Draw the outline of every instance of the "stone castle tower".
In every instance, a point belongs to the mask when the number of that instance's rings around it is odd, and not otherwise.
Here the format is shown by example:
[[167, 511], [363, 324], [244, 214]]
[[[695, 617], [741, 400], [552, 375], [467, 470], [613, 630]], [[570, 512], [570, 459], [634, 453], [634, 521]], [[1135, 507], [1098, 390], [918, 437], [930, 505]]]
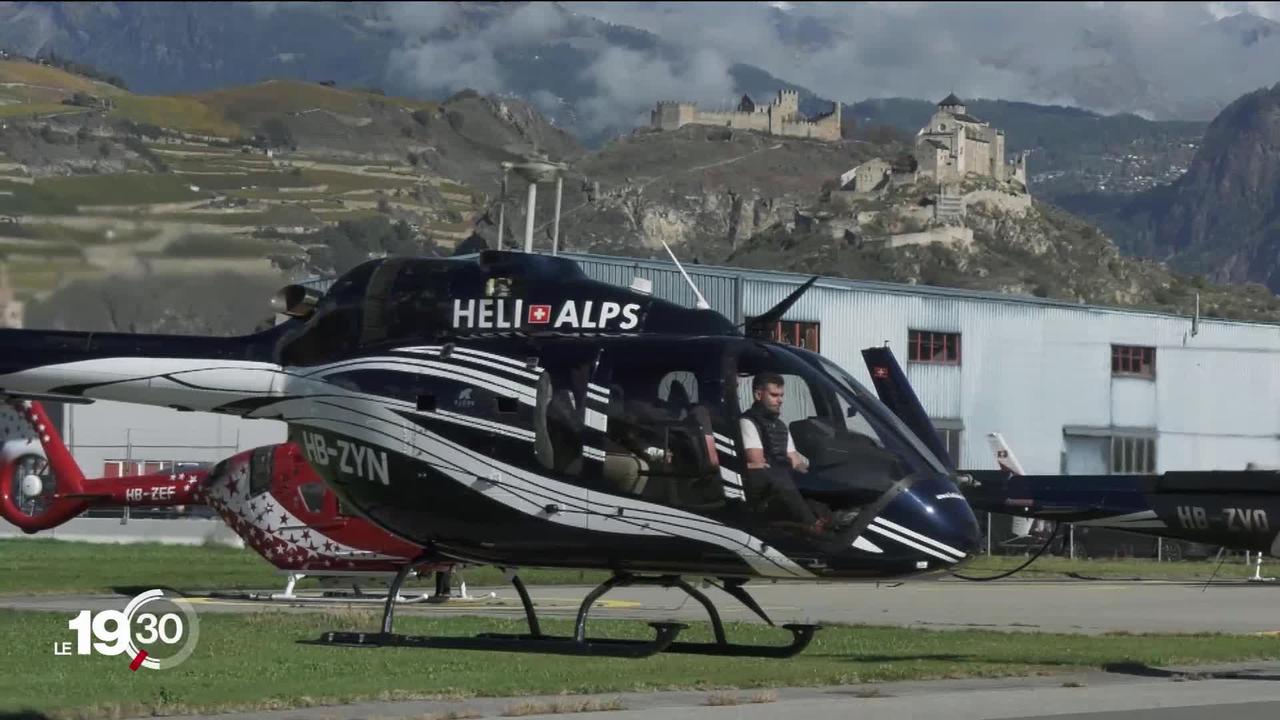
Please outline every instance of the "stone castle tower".
[[800, 114], [798, 91], [784, 89], [779, 91], [773, 102], [767, 105], [759, 105], [745, 94], [734, 111], [701, 111], [694, 102], [662, 101], [651, 113], [651, 128], [668, 131], [690, 124], [706, 125], [759, 131], [772, 135], [810, 138], [827, 141], [841, 140], [841, 106], [839, 102], [833, 103], [832, 111], [813, 118], [805, 118]]

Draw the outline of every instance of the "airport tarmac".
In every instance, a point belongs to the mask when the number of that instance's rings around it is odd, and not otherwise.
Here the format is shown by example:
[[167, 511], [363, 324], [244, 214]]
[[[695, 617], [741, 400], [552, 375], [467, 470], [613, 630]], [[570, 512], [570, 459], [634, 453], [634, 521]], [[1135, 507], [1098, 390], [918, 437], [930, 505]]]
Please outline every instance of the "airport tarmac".
[[[725, 720], [753, 720], [787, 716], [815, 720], [900, 720], [918, 718], [957, 720], [1028, 720], [1051, 717], [1060, 720], [1197, 720], [1208, 716], [1229, 717], [1233, 720], [1273, 720], [1280, 715], [1280, 661], [1163, 669], [1135, 666], [1047, 677], [897, 682], [836, 687], [786, 688], [764, 691], [622, 693], [605, 695], [470, 699], [454, 701], [384, 702], [217, 716], [193, 716], [188, 720], [326, 720], [370, 718], [483, 717], [510, 716], [515, 709], [553, 708], [556, 703], [611, 703], [616, 709], [605, 712], [542, 714], [538, 717], [613, 720]], [[742, 704], [710, 706], [713, 697], [722, 702], [737, 700]]]
[[[1280, 584], [1239, 582], [1200, 583], [1149, 581], [1004, 581], [983, 583], [944, 580], [896, 583], [815, 584], [753, 583], [747, 587], [775, 621], [887, 625], [942, 629], [968, 628], [1094, 634], [1110, 632], [1158, 633], [1280, 633]], [[615, 589], [598, 602], [590, 617], [659, 620], [705, 620], [703, 607], [677, 590], [649, 587]], [[517, 595], [510, 587], [489, 588], [467, 587], [471, 600], [455, 600], [443, 605], [421, 603], [401, 604], [397, 614], [523, 616]], [[196, 594], [193, 599], [199, 612], [249, 612], [265, 610], [314, 611], [327, 607], [363, 606], [380, 611], [382, 601], [375, 596], [353, 601], [261, 601]], [[84, 609], [122, 608], [129, 596], [148, 588], [132, 588], [122, 595], [56, 595], [0, 597], [0, 607], [75, 612]], [[572, 617], [590, 586], [548, 586], [529, 589], [541, 617]], [[759, 621], [746, 607], [714, 588], [706, 591], [726, 621]]]

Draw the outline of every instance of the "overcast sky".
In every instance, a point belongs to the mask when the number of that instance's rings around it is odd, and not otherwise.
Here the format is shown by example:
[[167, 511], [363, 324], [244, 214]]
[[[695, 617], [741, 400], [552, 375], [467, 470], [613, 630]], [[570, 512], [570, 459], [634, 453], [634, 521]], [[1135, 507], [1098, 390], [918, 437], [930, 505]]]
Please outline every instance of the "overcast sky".
[[651, 3], [567, 2], [567, 8], [613, 22], [640, 27], [686, 47], [703, 47], [731, 62], [749, 62], [820, 93], [850, 102], [871, 97], [902, 96], [935, 99], [953, 90], [964, 97], [986, 97], [1090, 105], [1097, 109], [1132, 109], [1147, 102], [1154, 113], [1220, 103], [1251, 90], [1280, 81], [1280, 32], [1248, 45], [1241, 32], [1227, 32], [1214, 21], [1243, 11], [1280, 21], [1279, 3], [904, 3], [782, 2], [713, 4], [669, 2]]
[[[643, 124], [655, 99], [682, 99], [721, 104], [733, 101], [736, 88], [728, 71], [734, 63], [749, 63], [831, 99], [853, 102], [875, 97], [909, 97], [936, 100], [953, 91], [964, 98], [994, 98], [1076, 106], [1103, 112], [1134, 112], [1152, 118], [1211, 119], [1224, 105], [1242, 94], [1280, 81], [1280, 3], [1028, 3], [662, 2], [652, 3], [568, 2], [505, 6], [467, 6], [469, 12], [489, 12], [489, 20], [478, 25], [463, 18], [463, 6], [452, 3], [393, 3], [383, 6], [389, 25], [405, 39], [391, 54], [389, 72], [435, 94], [468, 87], [487, 93], [521, 92], [547, 111], [559, 102], [553, 93], [512, 87], [494, 49], [568, 41], [587, 54], [586, 65], [571, 70], [579, 86], [591, 88], [576, 104], [580, 122], [594, 128]], [[653, 32], [678, 53], [630, 49], [573, 35], [571, 12]]]

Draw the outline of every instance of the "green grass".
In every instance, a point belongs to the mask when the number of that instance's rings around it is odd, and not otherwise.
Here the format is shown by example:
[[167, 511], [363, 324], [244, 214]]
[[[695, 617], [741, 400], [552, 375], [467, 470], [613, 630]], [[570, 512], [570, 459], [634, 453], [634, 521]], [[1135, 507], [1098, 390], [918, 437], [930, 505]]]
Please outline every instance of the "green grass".
[[289, 201], [318, 200], [323, 200], [331, 202], [329, 193], [308, 190], [287, 192], [278, 189], [264, 188], [228, 190], [225, 194], [231, 197], [259, 200], [285, 200]]
[[78, 245], [58, 242], [42, 242], [38, 244], [7, 242], [0, 240], [0, 256], [21, 255], [48, 257], [69, 257], [82, 258], [83, 254], [81, 249]]
[[[103, 592], [117, 586], [160, 584], [184, 590], [227, 588], [269, 588], [281, 584], [281, 576], [252, 550], [220, 546], [188, 546], [156, 544], [98, 544], [42, 538], [0, 539], [0, 594], [68, 592]], [[1029, 578], [1076, 573], [1089, 577], [1124, 577], [1206, 579], [1213, 573], [1216, 562], [1157, 563], [1152, 561], [1073, 561], [1056, 558], [1043, 558], [1013, 578]], [[529, 584], [596, 584], [607, 576], [604, 572], [590, 571], [529, 569], [521, 573]], [[999, 557], [977, 559], [961, 572], [979, 576], [1013, 567], [1021, 558]], [[479, 567], [462, 570], [467, 583], [476, 586], [505, 584], [500, 572], [493, 568]], [[1253, 574], [1240, 563], [1227, 563], [1218, 571], [1218, 578], [1238, 578]]]
[[297, 248], [290, 243], [282, 243], [241, 236], [213, 235], [201, 235], [197, 234], [182, 237], [169, 244], [162, 253], [166, 256], [188, 258], [231, 258], [262, 257], [272, 253], [287, 252]]
[[275, 171], [252, 171], [243, 174], [237, 173], [202, 175], [183, 175], [183, 182], [196, 185], [207, 190], [237, 190], [254, 186], [261, 188], [303, 187], [316, 184], [309, 182], [302, 175]]
[[136, 205], [197, 200], [206, 197], [208, 193], [194, 192], [189, 188], [193, 183], [190, 179], [173, 175], [130, 173], [111, 175], [91, 175], [45, 178], [36, 181], [35, 189], [49, 193], [68, 204], [79, 206], [91, 205]]
[[196, 99], [188, 97], [169, 97], [123, 94], [115, 98], [116, 105], [109, 113], [112, 117], [127, 119], [135, 122], [155, 125], [160, 127], [228, 138], [240, 136], [244, 131], [235, 123], [230, 121], [217, 110]]
[[[88, 592], [108, 592], [115, 587], [148, 585], [170, 587], [185, 591], [220, 589], [259, 589], [283, 587], [283, 577], [254, 551], [223, 546], [184, 546], [153, 543], [131, 544], [100, 544], [40, 538], [0, 539], [0, 594]], [[530, 584], [596, 584], [606, 577], [605, 573], [567, 570], [528, 570], [520, 574]], [[500, 585], [504, 583], [501, 573], [494, 567], [465, 568], [461, 573], [469, 585]], [[310, 578], [299, 584], [299, 588], [316, 587]]]
[[[1012, 578], [1030, 579], [1076, 575], [1080, 577], [1206, 580], [1212, 577], [1220, 579], [1240, 579], [1253, 576], [1253, 565], [1245, 566], [1241, 558], [1233, 557], [1221, 563], [1204, 561], [1157, 562], [1153, 560], [1074, 560], [1058, 557], [1042, 557]], [[959, 572], [966, 575], [984, 576], [1011, 569], [1023, 563], [1027, 558], [1020, 556], [977, 557]], [[1268, 566], [1264, 562], [1264, 575]]]
[[[129, 672], [124, 657], [53, 656], [51, 645], [75, 637], [66, 624], [73, 614], [0, 611], [0, 667], [0, 710], [37, 710], [58, 717], [99, 717], [283, 708], [358, 700], [591, 693], [679, 689], [714, 690], [720, 689], [847, 684], [873, 681], [1052, 674], [1126, 663], [1156, 666], [1280, 657], [1280, 640], [1268, 637], [1230, 636], [1088, 636], [836, 626], [823, 629], [805, 652], [789, 660], [662, 655], [642, 660], [583, 658], [517, 653], [391, 648], [346, 648], [299, 645], [327, 630], [368, 630], [377, 626], [374, 612], [202, 614], [196, 651], [183, 665], [169, 670]], [[401, 613], [396, 629], [410, 634], [467, 635], [482, 631], [522, 632], [522, 621], [484, 618], [423, 618]], [[727, 630], [735, 641], [780, 644], [788, 637], [783, 631], [758, 625], [730, 623]], [[604, 637], [644, 637], [651, 631], [636, 620], [592, 622], [591, 634]], [[555, 635], [571, 632], [570, 620], [545, 620], [543, 629]], [[709, 640], [707, 624], [695, 623], [681, 634], [691, 640]]]
[[75, 214], [77, 209], [74, 203], [38, 183], [31, 184], [0, 181], [0, 191], [5, 191], [0, 196], [0, 214], [6, 215], [35, 214]]
[[[60, 282], [70, 277], [86, 277], [101, 272], [78, 257], [50, 257], [39, 259], [31, 259], [29, 255], [20, 258], [9, 258], [5, 263], [9, 270], [11, 281], [19, 294], [24, 295], [49, 291], [55, 289]], [[0, 568], [4, 562], [0, 559]]]
[[331, 210], [317, 209], [316, 213], [318, 217], [327, 222], [339, 222], [345, 220], [357, 220], [383, 216], [383, 214], [374, 209], [365, 209], [345, 210], [335, 211]]
[[84, 108], [76, 108], [58, 103], [26, 103], [0, 104], [0, 118], [12, 118], [47, 115], [75, 111], [84, 111]]
[[474, 193], [471, 189], [463, 185], [450, 181], [446, 180], [439, 183], [438, 188], [442, 193], [461, 195], [469, 198]]
[[[0, 235], [39, 240], [44, 240], [85, 245], [135, 242], [148, 240], [157, 234], [159, 230], [124, 227], [100, 227], [93, 229], [70, 227], [53, 223], [0, 224]], [[114, 238], [108, 239], [104, 234], [109, 230], [114, 231]]]
[[254, 227], [268, 223], [268, 215], [264, 212], [225, 212], [213, 213], [199, 212], [187, 213], [177, 212], [132, 214], [128, 213], [101, 213], [105, 215], [122, 219], [144, 219], [149, 221], [179, 223], [184, 223], [194, 227], [202, 225], [223, 226], [241, 226]]
[[328, 184], [330, 193], [336, 193], [359, 190], [407, 188], [415, 185], [416, 181], [410, 178], [404, 180], [364, 175], [333, 170], [323, 170], [304, 168], [301, 175], [309, 181], [305, 185]]

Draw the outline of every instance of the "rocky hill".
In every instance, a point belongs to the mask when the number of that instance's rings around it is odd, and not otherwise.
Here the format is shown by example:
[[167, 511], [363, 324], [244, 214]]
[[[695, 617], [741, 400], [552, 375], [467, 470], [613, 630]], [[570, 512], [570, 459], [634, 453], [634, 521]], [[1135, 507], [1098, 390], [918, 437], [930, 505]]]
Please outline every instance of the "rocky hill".
[[[673, 132], [639, 132], [585, 155], [574, 165], [573, 178], [579, 181], [566, 186], [562, 233], [569, 248], [604, 253], [659, 252], [664, 241], [695, 257], [722, 257], [758, 232], [791, 218], [796, 207], [810, 201], [826, 183], [873, 154], [875, 147], [853, 142], [834, 144], [692, 125]], [[539, 223], [539, 247], [543, 246], [548, 223]]]
[[[1204, 316], [1272, 321], [1280, 316], [1280, 299], [1261, 286], [1217, 287], [1200, 277], [1177, 274], [1158, 262], [1125, 257], [1106, 235], [1093, 226], [1012, 186], [972, 177], [959, 187], [965, 211], [961, 220], [936, 220], [937, 186], [930, 182], [907, 183], [864, 198], [834, 190], [835, 177], [873, 156], [895, 159], [908, 149], [907, 144], [854, 142], [828, 144], [688, 125], [676, 132], [643, 132], [586, 155], [575, 166], [587, 187], [600, 186], [594, 200], [586, 192], [566, 200], [561, 245], [572, 250], [665, 258], [664, 240], [688, 259], [701, 262], [1003, 292], [1089, 303], [1191, 313], [1199, 292]], [[537, 247], [548, 247], [547, 223], [540, 223]]]
[[1121, 246], [1132, 252], [1164, 261], [1186, 272], [1205, 274], [1218, 282], [1259, 282], [1280, 291], [1280, 166], [1280, 84], [1245, 95], [1230, 105], [1211, 123], [1185, 175], [1174, 182], [1143, 193], [1121, 198], [1086, 196], [1067, 199], [1065, 204], [1101, 224], [1114, 234]]
[[989, 203], [971, 203], [962, 226], [972, 233], [970, 241], [940, 242], [893, 247], [842, 233], [836, 238], [824, 227], [777, 226], [764, 231], [723, 259], [724, 264], [866, 279], [992, 291], [1095, 304], [1142, 308], [1190, 315], [1199, 292], [1202, 316], [1270, 321], [1280, 317], [1280, 299], [1260, 285], [1228, 286], [1210, 284], [1202, 277], [1177, 274], [1158, 262], [1127, 257], [1097, 228], [1046, 203], [1032, 200], [1025, 211], [1014, 211]]
[[[895, 134], [826, 143], [695, 125], [672, 132], [639, 130], [594, 150], [585, 150], [526, 103], [467, 92], [433, 104], [298, 81], [280, 81], [184, 96], [148, 96], [31, 63], [0, 63], [0, 235], [0, 253], [32, 303], [32, 316], [68, 327], [102, 326], [100, 308], [125, 308], [109, 320], [115, 327], [202, 331], [187, 305], [172, 302], [173, 312], [132, 312], [184, 284], [156, 279], [177, 275], [255, 278], [252, 282], [220, 281], [223, 291], [248, 297], [292, 274], [334, 273], [379, 254], [450, 254], [464, 238], [469, 248], [497, 245], [500, 163], [536, 150], [572, 166], [564, 193], [561, 248], [660, 258], [664, 241], [690, 260], [986, 289], [1084, 301], [1190, 311], [1192, 290], [1200, 289], [1206, 314], [1271, 319], [1278, 310], [1273, 295], [1253, 289], [1219, 290], [1170, 274], [1156, 264], [1126, 260], [1096, 229], [1025, 196], [977, 185], [963, 188], [968, 209], [961, 224], [934, 217], [936, 187], [907, 183], [882, 196], [852, 200], [835, 186], [839, 175], [873, 157], [896, 159], [910, 148]], [[514, 244], [523, 228], [523, 183], [514, 179], [505, 207], [505, 243]], [[126, 273], [161, 290], [121, 297], [102, 276]], [[536, 248], [549, 248], [551, 205], [544, 190], [537, 220]], [[257, 324], [258, 318], [240, 309], [218, 326]]]

